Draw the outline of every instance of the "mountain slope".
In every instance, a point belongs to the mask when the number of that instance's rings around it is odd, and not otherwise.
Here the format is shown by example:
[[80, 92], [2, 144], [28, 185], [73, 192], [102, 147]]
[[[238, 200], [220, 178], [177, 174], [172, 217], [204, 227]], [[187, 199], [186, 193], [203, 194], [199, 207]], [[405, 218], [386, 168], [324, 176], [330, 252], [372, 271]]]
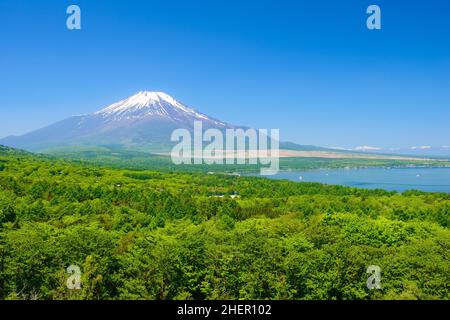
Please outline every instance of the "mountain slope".
[[[187, 106], [162, 92], [141, 91], [132, 96], [112, 104], [96, 112], [86, 115], [74, 116], [21, 136], [10, 136], [0, 140], [0, 144], [35, 152], [53, 152], [61, 150], [68, 152], [72, 150], [86, 150], [90, 152], [95, 147], [112, 146], [116, 149], [129, 150], [157, 153], [166, 153], [171, 150], [174, 144], [170, 139], [172, 132], [176, 129], [183, 128], [193, 132], [194, 121], [201, 121], [204, 129], [215, 128], [221, 130], [240, 128], [247, 129], [246, 127], [233, 125], [216, 119], [195, 110]], [[313, 146], [304, 146], [287, 142], [280, 142], [280, 149], [307, 151], [336, 151], [330, 149]]]
[[194, 121], [202, 121], [203, 128], [216, 128], [222, 130], [236, 127], [213, 118], [188, 107], [162, 92], [155, 92], [141, 91], [136, 94], [89, 115], [74, 116], [46, 127], [21, 136], [11, 136], [0, 140], [1, 144], [33, 151], [43, 151], [54, 148], [70, 146], [119, 145], [132, 149], [151, 151], [158, 151], [169, 150], [171, 146], [170, 137], [173, 130], [180, 128], [192, 130]]

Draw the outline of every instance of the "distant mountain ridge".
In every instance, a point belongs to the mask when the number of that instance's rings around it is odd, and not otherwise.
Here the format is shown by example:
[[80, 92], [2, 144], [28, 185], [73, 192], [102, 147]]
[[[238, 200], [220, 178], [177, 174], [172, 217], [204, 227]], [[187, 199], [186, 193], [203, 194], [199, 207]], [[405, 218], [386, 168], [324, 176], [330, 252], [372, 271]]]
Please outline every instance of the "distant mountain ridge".
[[[240, 128], [247, 129], [246, 127], [233, 125], [216, 119], [189, 107], [163, 92], [140, 91], [132, 96], [112, 104], [96, 112], [87, 115], [73, 116], [48, 126], [20, 136], [10, 136], [0, 140], [0, 144], [35, 152], [44, 152], [60, 148], [77, 147], [83, 146], [88, 147], [110, 145], [120, 146], [125, 149], [157, 153], [169, 151], [174, 144], [170, 139], [171, 134], [175, 129], [184, 128], [193, 131], [194, 121], [201, 121], [204, 129], [215, 128], [221, 130]], [[280, 146], [296, 150], [330, 150], [313, 146], [302, 146], [292, 143], [281, 143]]]

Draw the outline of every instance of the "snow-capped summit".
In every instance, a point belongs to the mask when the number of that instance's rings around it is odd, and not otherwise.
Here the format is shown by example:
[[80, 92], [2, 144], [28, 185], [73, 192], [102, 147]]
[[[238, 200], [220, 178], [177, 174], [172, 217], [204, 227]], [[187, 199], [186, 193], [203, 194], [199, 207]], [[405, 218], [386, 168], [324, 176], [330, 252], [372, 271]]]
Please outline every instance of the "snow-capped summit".
[[165, 93], [161, 92], [141, 91], [134, 95], [113, 104], [95, 113], [96, 114], [101, 114], [120, 113], [126, 111], [130, 109], [137, 109], [154, 106], [160, 106], [164, 103], [167, 103], [173, 106], [183, 108], [185, 107], [173, 98]]
[[137, 120], [152, 117], [162, 117], [169, 118], [176, 121], [196, 120], [209, 121], [214, 122], [215, 125], [226, 126], [226, 124], [211, 118], [206, 115], [196, 111], [179, 102], [169, 95], [163, 92], [141, 91], [125, 99], [108, 106], [101, 110], [93, 113], [104, 118], [108, 118], [113, 121], [128, 120]]

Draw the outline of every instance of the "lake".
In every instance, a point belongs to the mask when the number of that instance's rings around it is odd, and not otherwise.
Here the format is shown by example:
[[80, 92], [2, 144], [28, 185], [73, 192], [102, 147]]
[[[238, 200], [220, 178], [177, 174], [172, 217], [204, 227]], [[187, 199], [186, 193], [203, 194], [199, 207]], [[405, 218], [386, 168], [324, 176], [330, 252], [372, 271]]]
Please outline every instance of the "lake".
[[430, 192], [443, 192], [450, 193], [450, 168], [362, 168], [360, 169], [323, 169], [303, 171], [283, 171], [273, 176], [268, 176], [268, 178], [275, 179], [286, 179], [299, 182], [318, 182], [326, 184], [342, 185], [361, 188], [393, 190], [401, 192], [413, 189]]

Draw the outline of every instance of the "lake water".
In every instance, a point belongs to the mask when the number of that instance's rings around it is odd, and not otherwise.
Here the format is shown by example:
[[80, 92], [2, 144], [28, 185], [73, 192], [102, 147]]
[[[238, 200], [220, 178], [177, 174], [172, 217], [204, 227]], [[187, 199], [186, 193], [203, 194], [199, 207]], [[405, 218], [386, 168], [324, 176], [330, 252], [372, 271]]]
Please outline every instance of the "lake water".
[[431, 192], [445, 192], [450, 193], [450, 168], [364, 168], [360, 169], [324, 169], [304, 171], [286, 171], [280, 172], [276, 175], [267, 177], [274, 179], [286, 179], [299, 182], [318, 182], [326, 184], [344, 185], [354, 187], [374, 189], [396, 190], [401, 192], [413, 189]]

